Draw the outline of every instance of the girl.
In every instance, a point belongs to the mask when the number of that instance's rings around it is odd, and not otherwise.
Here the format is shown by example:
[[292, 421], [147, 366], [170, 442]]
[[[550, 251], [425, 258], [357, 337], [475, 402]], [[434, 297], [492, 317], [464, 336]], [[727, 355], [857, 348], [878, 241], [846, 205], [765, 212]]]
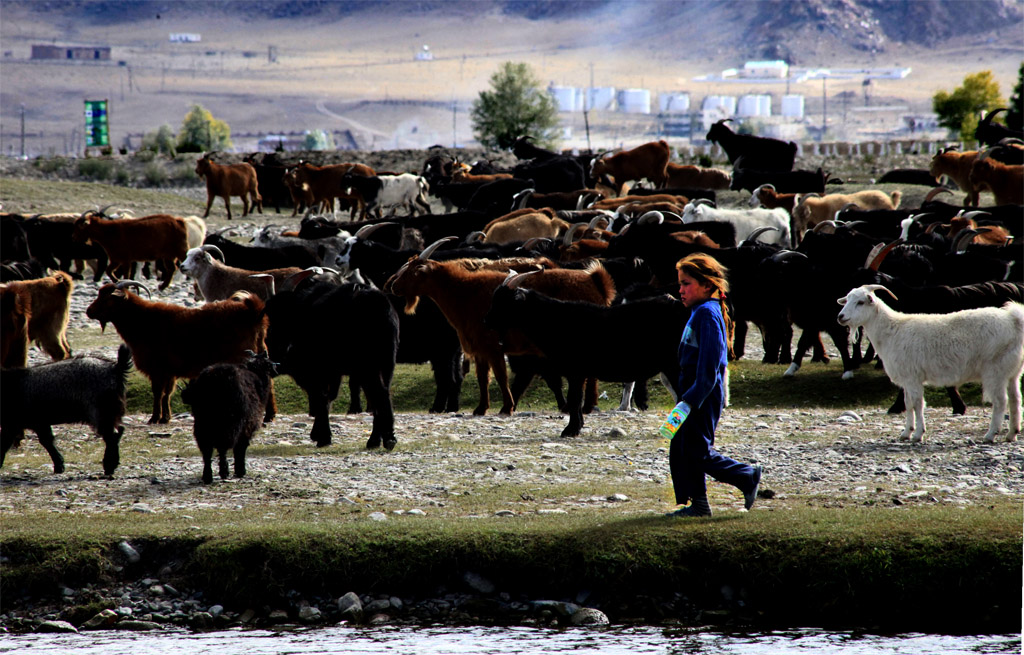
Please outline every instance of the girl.
[[750, 509], [756, 499], [762, 467], [741, 463], [720, 454], [713, 448], [715, 431], [725, 400], [724, 384], [728, 356], [733, 334], [733, 324], [724, 301], [728, 291], [727, 270], [711, 256], [696, 252], [677, 262], [680, 299], [692, 312], [683, 332], [678, 352], [680, 370], [678, 388], [681, 403], [678, 407], [682, 422], [670, 443], [670, 466], [676, 502], [684, 506], [667, 515], [675, 517], [704, 517], [712, 516], [706, 493], [705, 474], [739, 488], [744, 494], [745, 508]]

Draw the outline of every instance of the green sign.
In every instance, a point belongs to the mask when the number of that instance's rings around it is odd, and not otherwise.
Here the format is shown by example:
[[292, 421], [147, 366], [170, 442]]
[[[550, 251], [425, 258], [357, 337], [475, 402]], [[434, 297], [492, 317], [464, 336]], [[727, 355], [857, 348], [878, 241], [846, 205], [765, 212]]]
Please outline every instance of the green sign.
[[108, 100], [85, 100], [85, 124], [86, 146], [109, 146]]

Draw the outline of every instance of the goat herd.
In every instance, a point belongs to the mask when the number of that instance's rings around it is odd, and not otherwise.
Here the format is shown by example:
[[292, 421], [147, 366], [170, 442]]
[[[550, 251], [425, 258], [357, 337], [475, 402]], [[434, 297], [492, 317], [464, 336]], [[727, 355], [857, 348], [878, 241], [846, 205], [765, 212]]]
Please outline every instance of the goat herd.
[[[736, 326], [734, 357], [743, 357], [748, 322], [760, 328], [767, 363], [789, 364], [786, 375], [795, 375], [808, 351], [823, 359], [821, 332], [830, 335], [842, 359], [844, 379], [875, 352], [902, 391], [890, 411], [909, 410], [903, 438], [923, 439], [923, 383], [947, 387], [956, 413], [965, 411], [955, 387], [979, 379], [994, 410], [986, 441], [993, 441], [1009, 410], [1011, 442], [1021, 429], [1021, 377], [1024, 366], [1024, 252], [1018, 243], [1024, 226], [1023, 146], [1005, 140], [980, 153], [944, 151], [934, 157], [930, 171], [894, 171], [891, 176], [935, 186], [919, 208], [900, 208], [901, 192], [826, 193], [827, 173], [795, 170], [796, 144], [735, 133], [721, 120], [706, 135], [729, 155], [731, 171], [674, 164], [664, 140], [596, 158], [546, 151], [522, 136], [512, 148], [520, 163], [503, 171], [484, 161], [468, 166], [440, 150], [429, 155], [419, 173], [382, 173], [360, 163], [283, 166], [270, 155], [229, 166], [201, 157], [195, 170], [207, 180], [207, 217], [215, 198], [243, 197], [243, 216], [271, 204], [305, 212], [298, 230], [258, 229], [248, 246], [230, 238], [229, 227], [208, 234], [204, 218], [161, 214], [137, 218], [94, 211], [79, 215], [3, 216], [0, 381], [0, 459], [32, 429], [61, 473], [65, 467], [50, 426], [86, 422], [104, 439], [103, 473], [112, 476], [118, 465], [127, 372], [133, 365], [152, 382], [154, 424], [170, 421], [170, 398], [180, 377], [189, 380], [181, 399], [191, 407], [205, 482], [212, 482], [212, 452], [219, 454], [219, 476], [228, 477], [227, 451], [233, 450], [235, 476], [245, 475], [245, 451], [255, 430], [275, 416], [272, 376], [289, 374], [308, 397], [312, 439], [319, 447], [332, 443], [328, 411], [349, 375], [350, 411], [362, 411], [361, 393], [374, 417], [367, 448], [396, 446], [390, 388], [396, 362], [431, 363], [436, 389], [430, 412], [457, 412], [463, 378], [472, 360], [481, 391], [474, 415], [487, 412], [490, 374], [496, 379], [507, 416], [535, 375], [544, 378], [569, 420], [561, 435], [577, 436], [596, 401], [597, 380], [623, 383], [623, 408], [647, 406], [646, 381], [659, 374], [669, 388], [677, 381], [677, 346], [689, 313], [676, 298], [674, 263], [691, 252], [709, 252], [729, 270], [729, 304]], [[123, 340], [115, 361], [71, 355], [66, 332], [75, 260], [92, 260], [95, 280], [110, 276], [86, 311], [103, 329], [110, 322]], [[154, 301], [133, 268], [153, 262], [164, 290], [178, 268], [193, 281], [199, 307]], [[942, 175], [967, 192], [965, 207], [936, 200]], [[726, 189], [751, 191], [748, 207], [717, 208], [715, 192]], [[57, 362], [27, 368], [31, 341]], [[871, 341], [866, 355], [849, 334], [858, 327]], [[349, 222], [335, 220], [336, 202], [352, 211]], [[445, 214], [431, 214], [428, 193], [445, 206]], [[982, 193], [993, 193], [994, 204], [979, 207]], [[793, 354], [793, 325], [803, 330]]]

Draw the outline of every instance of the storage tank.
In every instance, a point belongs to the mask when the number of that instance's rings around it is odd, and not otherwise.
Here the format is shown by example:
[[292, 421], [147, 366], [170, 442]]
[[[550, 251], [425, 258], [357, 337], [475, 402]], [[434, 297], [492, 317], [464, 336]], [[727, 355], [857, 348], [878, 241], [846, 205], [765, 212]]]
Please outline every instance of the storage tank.
[[608, 110], [612, 108], [616, 97], [616, 91], [614, 87], [596, 87], [587, 89], [587, 108], [593, 110]]
[[582, 108], [582, 97], [580, 91], [577, 87], [550, 85], [548, 91], [554, 99], [559, 111], [564, 112], [571, 112], [576, 111]]
[[625, 113], [650, 114], [650, 91], [646, 89], [624, 89], [618, 93], [618, 102], [619, 110]]
[[731, 116], [736, 114], [737, 102], [735, 96], [715, 95], [709, 95], [704, 98], [701, 109], [705, 111], [714, 110], [719, 110], [719, 112], [727, 116]]
[[770, 95], [766, 94], [757, 95], [758, 101], [758, 115], [768, 117], [772, 115], [772, 99]]
[[781, 107], [781, 114], [786, 117], [799, 118], [804, 118], [804, 95], [792, 94], [782, 96]]
[[690, 97], [688, 93], [663, 93], [659, 95], [659, 108], [662, 113], [688, 113], [690, 110]]

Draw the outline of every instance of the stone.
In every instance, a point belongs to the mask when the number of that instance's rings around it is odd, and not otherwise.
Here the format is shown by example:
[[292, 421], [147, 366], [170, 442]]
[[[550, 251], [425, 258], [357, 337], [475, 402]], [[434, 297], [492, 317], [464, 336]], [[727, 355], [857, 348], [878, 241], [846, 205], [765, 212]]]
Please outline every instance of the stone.
[[619, 427], [612, 427], [605, 435], [611, 438], [623, 438], [627, 436], [626, 431]]
[[66, 621], [54, 620], [42, 622], [37, 629], [38, 632], [54, 633], [78, 633], [78, 629], [76, 628], [70, 623]]
[[315, 623], [320, 621], [322, 616], [319, 608], [311, 606], [305, 606], [300, 609], [298, 615], [300, 620], [306, 623]]
[[631, 499], [624, 494], [618, 493], [606, 497], [609, 502], [627, 502]]
[[135, 564], [141, 561], [141, 556], [127, 541], [123, 541], [118, 544], [118, 548], [130, 564]]
[[391, 609], [391, 604], [389, 599], [376, 599], [371, 601], [363, 607], [364, 612], [371, 614], [378, 613]]
[[343, 621], [344, 620], [358, 623], [362, 621], [363, 615], [363, 607], [358, 595], [353, 592], [348, 592], [337, 600], [337, 607]]
[[610, 622], [607, 616], [599, 610], [591, 608], [581, 608], [572, 614], [570, 620], [572, 625], [577, 626], [609, 625]]
[[223, 614], [225, 609], [222, 605], [216, 604], [209, 607], [208, 611], [213, 618], [217, 618]]
[[564, 601], [542, 600], [538, 600], [531, 603], [533, 610], [539, 613], [546, 611], [562, 617], [571, 617], [574, 613], [580, 609], [578, 605]]
[[287, 611], [282, 609], [277, 609], [271, 611], [268, 617], [268, 621], [273, 624], [286, 623], [289, 619]]
[[212, 614], [208, 612], [197, 612], [192, 614], [189, 620], [189, 626], [196, 630], [209, 630], [213, 628], [214, 624], [214, 618]]
[[100, 629], [109, 627], [116, 623], [119, 615], [114, 611], [110, 609], [104, 609], [81, 625], [82, 629]]
[[162, 629], [162, 626], [156, 622], [143, 620], [123, 620], [113, 625], [114, 629], [129, 631], [152, 631]]
[[379, 522], [388, 520], [386, 514], [382, 512], [373, 512], [368, 517], [370, 520]]

